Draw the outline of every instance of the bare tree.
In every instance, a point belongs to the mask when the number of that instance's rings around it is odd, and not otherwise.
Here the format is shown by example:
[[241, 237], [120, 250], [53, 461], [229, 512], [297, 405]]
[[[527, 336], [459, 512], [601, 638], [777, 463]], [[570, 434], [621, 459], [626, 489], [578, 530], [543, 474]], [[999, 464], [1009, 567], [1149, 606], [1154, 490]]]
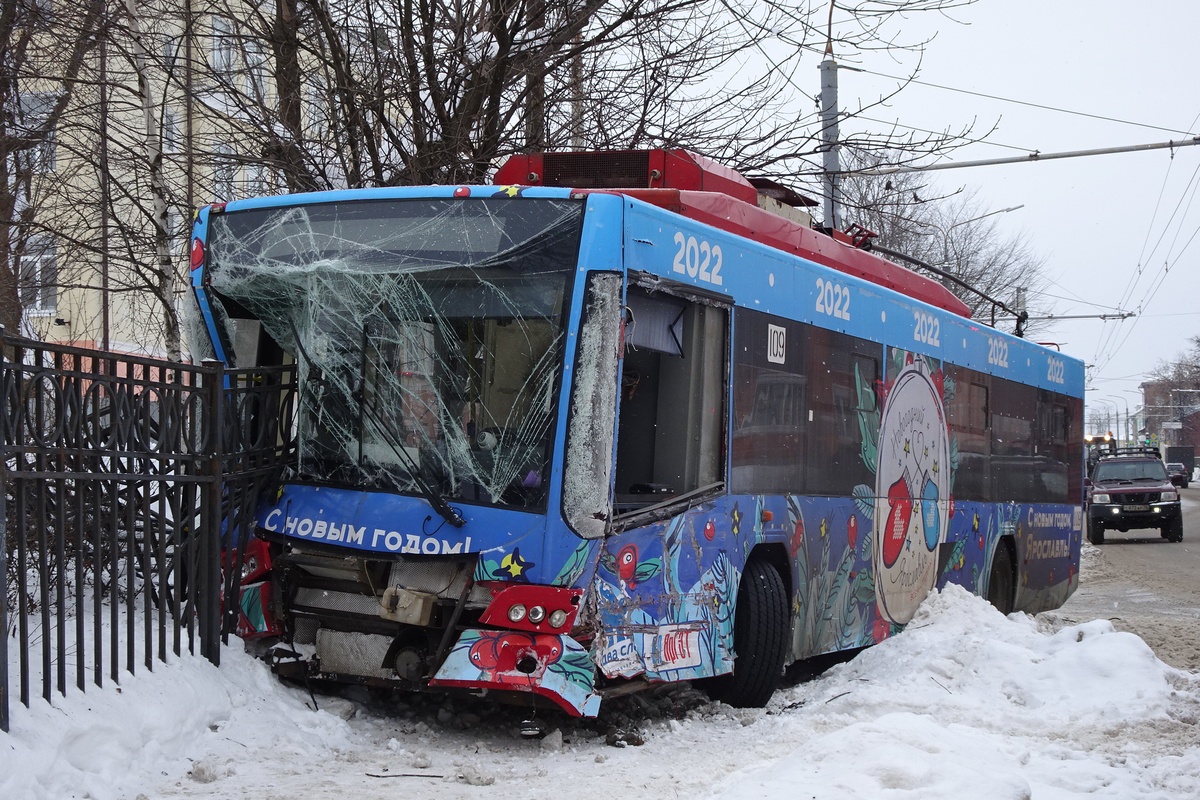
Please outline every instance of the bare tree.
[[[319, 0], [299, 6], [290, 0], [250, 11], [231, 3], [224, 12], [244, 70], [256, 61], [257, 42], [271, 43], [275, 96], [254, 92], [239, 69], [213, 76], [239, 127], [242, 158], [269, 158], [290, 189], [425, 183], [480, 183], [505, 155], [536, 149], [684, 146], [739, 168], [794, 176], [812, 171], [820, 146], [813, 112], [805, 83], [796, 78], [797, 67], [831, 42], [849, 54], [877, 48], [913, 48], [922, 43], [902, 43], [886, 31], [900, 14], [954, 8], [970, 0], [875, 0], [838, 8], [838, 25], [826, 25], [826, 4], [755, 3], [748, 0], [634, 0], [622, 3], [588, 0]], [[962, 133], [902, 137], [890, 132], [882, 137], [857, 137], [861, 148], [887, 145], [895, 152], [934, 153], [964, 141]]]
[[[807, 85], [816, 83], [816, 59], [830, 46], [847, 59], [870, 50], [918, 49], [923, 43], [900, 39], [904, 14], [949, 10], [972, 0], [864, 0], [849, 4], [684, 0], [326, 0], [245, 3], [240, 0], [126, 0], [108, 5], [92, 1], [56, 20], [52, 46], [26, 30], [51, 31], [37, 16], [40, 0], [17, 0], [4, 6], [1, 152], [0, 217], [8, 231], [41, 229], [56, 234], [71, 265], [58, 273], [63, 285], [102, 292], [106, 343], [110, 300], [121, 302], [121, 320], [146, 320], [136, 345], [180, 357], [179, 303], [183, 249], [178, 238], [193, 202], [280, 191], [427, 183], [479, 183], [509, 154], [535, 149], [685, 146], [744, 170], [804, 180], [816, 168], [821, 146]], [[906, 158], [942, 151], [968, 139], [969, 132], [905, 136], [892, 132], [849, 139], [864, 151], [887, 147]], [[13, 169], [54, 131], [74, 170], [27, 183], [22, 201]], [[34, 127], [17, 127], [20, 81], [50, 85], [56, 111]], [[5, 276], [0, 273], [0, 320], [10, 324], [21, 316], [9, 236], [3, 238]], [[37, 43], [42, 49], [33, 67], [22, 61]], [[37, 191], [55, 202], [33, 203]]]
[[1193, 335], [1188, 338], [1187, 348], [1171, 359], [1159, 361], [1153, 369], [1146, 374], [1149, 382], [1158, 382], [1175, 389], [1193, 389], [1200, 388], [1200, 335]]
[[[1023, 328], [1027, 332], [1035, 332], [1047, 323], [1036, 318], [1050, 312], [1052, 304], [1046, 297], [1045, 261], [1032, 250], [1024, 234], [1002, 234], [997, 210], [984, 207], [975, 188], [961, 187], [945, 190], [922, 173], [912, 172], [881, 176], [858, 175], [851, 172], [843, 185], [847, 219], [875, 233], [877, 243], [931, 265], [978, 290], [973, 292], [950, 280], [946, 285], [970, 307], [973, 317], [987, 322], [1006, 315], [986, 298], [995, 298], [1011, 309], [1027, 311], [1034, 319]], [[877, 163], [885, 154], [851, 153], [852, 170]]]

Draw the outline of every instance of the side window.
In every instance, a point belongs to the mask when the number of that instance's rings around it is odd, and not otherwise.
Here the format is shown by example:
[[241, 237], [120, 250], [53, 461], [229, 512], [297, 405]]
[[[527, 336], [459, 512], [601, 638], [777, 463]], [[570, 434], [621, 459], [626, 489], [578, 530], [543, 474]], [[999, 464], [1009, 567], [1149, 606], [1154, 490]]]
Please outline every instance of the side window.
[[634, 514], [641, 508], [694, 492], [719, 486], [724, 478], [726, 374], [727, 370], [728, 309], [630, 286], [626, 298], [624, 350], [621, 376], [615, 485], [617, 514]]
[[733, 426], [730, 443], [731, 491], [737, 493], [799, 493], [805, 490], [805, 451], [809, 417], [807, 374], [807, 325], [739, 308], [736, 312], [733, 377]]
[[214, 72], [221, 77], [227, 77], [232, 74], [235, 64], [235, 44], [232, 25], [229, 20], [215, 15], [212, 19], [212, 34], [210, 64]]
[[810, 428], [807, 445], [807, 493], [847, 497], [857, 485], [874, 485], [874, 442], [867, 441], [864, 448], [864, 432], [871, 430], [870, 414], [874, 411], [873, 388], [879, 376], [880, 346], [839, 332], [813, 327], [809, 333], [809, 376], [808, 380]]
[[1035, 432], [1037, 397], [1036, 388], [995, 377], [993, 381], [993, 401], [991, 421], [991, 470], [993, 499], [1029, 501], [1038, 497], [1038, 481], [1035, 458]]
[[1072, 486], [1072, 470], [1070, 453], [1068, 420], [1070, 416], [1066, 397], [1041, 389], [1038, 398], [1034, 461], [1037, 476], [1036, 495], [1033, 499], [1044, 502], [1065, 503], [1070, 501]]
[[33, 172], [41, 175], [56, 171], [56, 129], [50, 126], [49, 122], [56, 99], [52, 93], [34, 92], [20, 94], [18, 106], [19, 115], [15, 127], [20, 135], [29, 137], [37, 141], [37, 145], [24, 153]]
[[57, 250], [54, 242], [50, 237], [36, 236], [31, 238], [25, 251], [20, 256], [19, 281], [19, 295], [24, 312], [30, 316], [52, 316], [57, 310], [58, 288], [58, 273]]
[[990, 436], [988, 431], [989, 401], [988, 376], [969, 369], [947, 365], [947, 375], [953, 381], [954, 393], [947, 401], [946, 408], [950, 432], [957, 443], [958, 459], [953, 486], [954, 495], [961, 500], [987, 501], [989, 488]]

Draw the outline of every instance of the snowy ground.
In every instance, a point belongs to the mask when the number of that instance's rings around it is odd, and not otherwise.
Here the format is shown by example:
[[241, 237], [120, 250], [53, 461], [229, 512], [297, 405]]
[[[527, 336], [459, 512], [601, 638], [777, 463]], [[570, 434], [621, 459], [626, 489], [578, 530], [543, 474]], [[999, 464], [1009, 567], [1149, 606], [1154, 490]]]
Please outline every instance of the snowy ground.
[[12, 733], [0, 736], [0, 798], [244, 798], [348, 797], [495, 798], [554, 797], [568, 800], [647, 793], [656, 797], [745, 799], [776, 798], [950, 799], [1175, 798], [1200, 797], [1200, 673], [1177, 670], [1158, 660], [1144, 641], [1101, 620], [1063, 627], [1056, 616], [1005, 618], [979, 599], [953, 587], [927, 601], [907, 631], [816, 678], [779, 691], [768, 709], [748, 711], [710, 703], [690, 688], [607, 702], [600, 720], [586, 722], [540, 713], [551, 733], [543, 739], [521, 739], [517, 726], [525, 711], [486, 703], [316, 696], [321, 710], [313, 711], [308, 693], [282, 686], [263, 665], [230, 648], [219, 671], [200, 659], [183, 659], [122, 680], [122, 687], [56, 696], [53, 708], [37, 699], [30, 710], [14, 702]]

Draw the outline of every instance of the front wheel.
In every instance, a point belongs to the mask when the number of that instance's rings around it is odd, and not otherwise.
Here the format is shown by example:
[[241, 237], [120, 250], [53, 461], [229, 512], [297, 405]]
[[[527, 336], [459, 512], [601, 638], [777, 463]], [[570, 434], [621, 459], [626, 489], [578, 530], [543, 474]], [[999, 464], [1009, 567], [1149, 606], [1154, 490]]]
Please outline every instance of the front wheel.
[[783, 671], [787, 648], [787, 636], [789, 629], [788, 599], [783, 581], [777, 570], [767, 562], [754, 558], [746, 564], [738, 591], [734, 635], [735, 657], [733, 673], [706, 680], [704, 687], [711, 697], [737, 707], [764, 707], [777, 687]]
[[1182, 517], [1176, 517], [1162, 527], [1162, 536], [1169, 542], [1181, 542], [1183, 538]]
[[988, 583], [987, 600], [1003, 614], [1007, 615], [1012, 613], [1014, 609], [1014, 598], [1015, 578], [1012, 555], [1008, 545], [1002, 540], [997, 545], [992, 560]]
[[1104, 545], [1104, 529], [1100, 524], [1089, 521], [1088, 526], [1088, 532], [1087, 537], [1089, 542], [1094, 545]]

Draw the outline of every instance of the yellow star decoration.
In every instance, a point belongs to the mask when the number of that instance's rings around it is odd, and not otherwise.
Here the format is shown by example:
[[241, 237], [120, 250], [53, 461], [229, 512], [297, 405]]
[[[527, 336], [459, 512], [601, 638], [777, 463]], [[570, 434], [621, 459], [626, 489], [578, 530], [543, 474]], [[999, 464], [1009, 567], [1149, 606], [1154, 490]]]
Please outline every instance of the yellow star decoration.
[[520, 191], [520, 187], [514, 186], [508, 186], [503, 188], [496, 194], [504, 194], [511, 198], [518, 196], [518, 192]]
[[521, 556], [519, 552], [519, 548], [514, 548], [514, 551], [510, 554], [505, 555], [501, 562], [500, 567], [501, 571], [507, 572], [512, 578], [522, 577], [525, 570], [535, 565], [528, 561]]

